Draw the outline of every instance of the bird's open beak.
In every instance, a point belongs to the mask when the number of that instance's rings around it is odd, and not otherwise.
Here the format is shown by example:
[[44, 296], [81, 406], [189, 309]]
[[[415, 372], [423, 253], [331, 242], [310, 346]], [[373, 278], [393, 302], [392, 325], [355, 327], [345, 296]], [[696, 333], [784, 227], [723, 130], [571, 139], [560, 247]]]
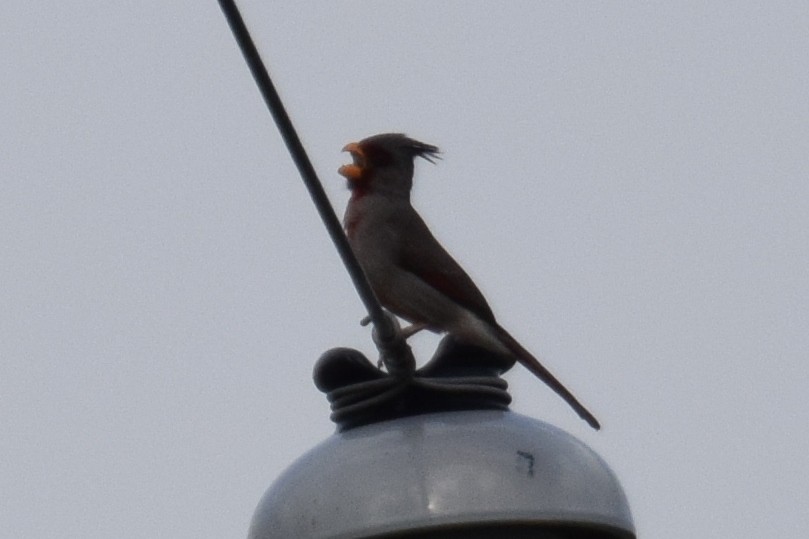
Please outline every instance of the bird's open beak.
[[354, 142], [351, 142], [344, 146], [341, 151], [345, 152], [349, 152], [353, 154], [356, 153], [361, 155], [363, 153], [359, 144]]
[[350, 181], [358, 181], [362, 175], [363, 168], [365, 164], [365, 157], [361, 147], [358, 143], [352, 142], [343, 147], [342, 151], [350, 153], [353, 159], [353, 163], [341, 166], [338, 170], [338, 173]]

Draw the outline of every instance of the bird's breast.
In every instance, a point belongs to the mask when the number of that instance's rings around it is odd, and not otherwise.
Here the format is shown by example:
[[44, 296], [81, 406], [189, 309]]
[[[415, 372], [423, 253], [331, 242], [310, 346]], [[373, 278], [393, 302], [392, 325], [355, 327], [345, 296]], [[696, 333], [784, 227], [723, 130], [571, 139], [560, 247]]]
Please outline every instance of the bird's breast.
[[348, 205], [344, 219], [344, 226], [350, 244], [359, 261], [368, 273], [378, 266], [390, 265], [395, 259], [395, 254], [399, 241], [397, 227], [391, 225], [392, 218], [383, 199], [376, 204], [372, 203], [374, 197], [366, 197], [359, 200], [352, 199]]

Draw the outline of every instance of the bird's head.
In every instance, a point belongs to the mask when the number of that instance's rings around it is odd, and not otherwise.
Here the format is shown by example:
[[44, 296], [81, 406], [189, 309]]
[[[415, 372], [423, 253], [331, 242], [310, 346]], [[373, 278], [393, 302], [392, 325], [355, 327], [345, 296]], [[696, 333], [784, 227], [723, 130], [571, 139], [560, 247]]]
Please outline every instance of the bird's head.
[[409, 195], [412, 184], [415, 157], [421, 157], [432, 163], [441, 156], [437, 147], [414, 140], [402, 134], [391, 133], [372, 136], [359, 141], [347, 144], [343, 149], [351, 154], [354, 163], [341, 166], [337, 172], [347, 179], [349, 189], [364, 191], [370, 190], [395, 194]]

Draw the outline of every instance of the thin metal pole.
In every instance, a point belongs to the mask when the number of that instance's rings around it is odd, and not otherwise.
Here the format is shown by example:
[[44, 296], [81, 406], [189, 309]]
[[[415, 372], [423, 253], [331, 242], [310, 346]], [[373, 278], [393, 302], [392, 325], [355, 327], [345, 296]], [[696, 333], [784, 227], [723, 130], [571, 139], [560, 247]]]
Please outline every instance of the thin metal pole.
[[374, 326], [377, 344], [389, 370], [401, 370], [402, 365], [388, 365], [391, 353], [395, 356], [409, 355], [409, 358], [401, 358], [406, 363], [413, 363], [412, 354], [394, 324], [388, 319], [378, 301], [342, 230], [339, 220], [332, 207], [291, 121], [236, 5], [233, 0], [218, 0], [224, 14], [255, 80], [316, 207], [366, 309]]

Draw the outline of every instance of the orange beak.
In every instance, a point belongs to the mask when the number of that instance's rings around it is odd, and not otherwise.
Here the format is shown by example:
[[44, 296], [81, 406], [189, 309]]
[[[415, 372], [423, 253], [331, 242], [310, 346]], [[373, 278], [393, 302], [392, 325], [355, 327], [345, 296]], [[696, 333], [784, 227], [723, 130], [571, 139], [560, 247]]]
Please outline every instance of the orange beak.
[[363, 169], [362, 168], [365, 158], [361, 146], [357, 143], [352, 142], [343, 147], [342, 151], [350, 153], [354, 159], [354, 163], [341, 166], [338, 170], [338, 173], [350, 181], [356, 181], [361, 178]]
[[344, 146], [341, 151], [345, 152], [349, 152], [353, 154], [355, 153], [361, 155], [363, 155], [361, 147], [358, 143], [354, 142], [351, 142]]

